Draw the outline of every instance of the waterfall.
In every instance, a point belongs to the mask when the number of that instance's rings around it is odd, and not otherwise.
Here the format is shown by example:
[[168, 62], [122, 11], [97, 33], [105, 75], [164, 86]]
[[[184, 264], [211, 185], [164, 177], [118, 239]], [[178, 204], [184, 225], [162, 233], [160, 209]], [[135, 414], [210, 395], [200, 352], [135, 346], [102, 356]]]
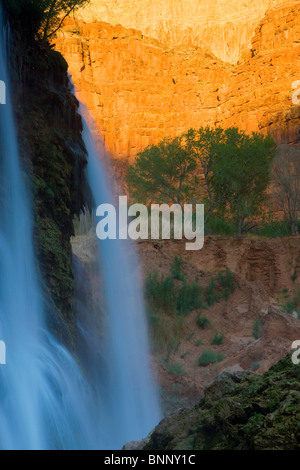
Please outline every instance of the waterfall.
[[[0, 365], [0, 449], [10, 450], [51, 449], [118, 449], [127, 441], [142, 438], [157, 423], [158, 415], [155, 396], [147, 362], [147, 338], [140, 295], [134, 292], [130, 283], [127, 262], [123, 249], [119, 244], [104, 244], [102, 254], [104, 263], [108, 310], [111, 326], [108, 330], [105, 360], [107, 364], [107, 374], [98, 371], [99, 347], [94, 340], [90, 346], [90, 356], [97, 372], [87, 377], [83, 368], [47, 329], [42, 292], [39, 280], [33, 248], [33, 227], [31, 203], [24, 174], [21, 169], [13, 111], [11, 101], [7, 54], [9, 41], [9, 29], [0, 9], [0, 80], [5, 83], [5, 104], [0, 104], [0, 338], [6, 344], [6, 365]], [[85, 138], [90, 157], [89, 174], [96, 202], [106, 195], [102, 181], [103, 177], [85, 127]]]
[[[107, 372], [101, 380], [105, 382], [104, 405], [106, 412], [104, 419], [105, 427], [108, 431], [106, 443], [106, 448], [112, 448], [115, 444], [119, 447], [130, 440], [138, 440], [147, 435], [159, 421], [159, 406], [149, 364], [149, 349], [146, 318], [142, 293], [141, 276], [136, 252], [131, 240], [110, 240], [98, 241], [98, 256], [99, 272], [103, 273], [103, 285], [98, 287], [104, 291], [104, 306], [107, 318], [102, 356], [107, 367]], [[81, 103], [80, 110], [83, 121], [83, 137], [88, 153], [87, 177], [93, 196], [95, 207], [104, 204], [113, 204], [113, 198], [107, 183], [108, 177], [101, 163], [95, 142], [91, 131], [92, 125], [90, 116], [85, 107]], [[97, 230], [94, 225], [93, 232]], [[98, 347], [94, 344], [93, 349]]]

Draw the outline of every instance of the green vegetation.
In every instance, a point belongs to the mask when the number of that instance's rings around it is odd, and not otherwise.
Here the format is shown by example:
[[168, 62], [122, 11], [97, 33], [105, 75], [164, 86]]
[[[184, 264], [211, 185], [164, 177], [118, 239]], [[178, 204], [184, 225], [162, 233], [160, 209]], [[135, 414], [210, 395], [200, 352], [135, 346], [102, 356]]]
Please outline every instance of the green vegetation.
[[[226, 232], [231, 232], [234, 226], [234, 233], [240, 235], [248, 231], [255, 225], [254, 221], [262, 212], [262, 208], [266, 198], [266, 193], [270, 180], [270, 168], [276, 152], [276, 144], [270, 136], [266, 136], [256, 133], [249, 135], [235, 128], [224, 129], [220, 128], [203, 127], [197, 130], [191, 129], [175, 139], [167, 138], [157, 145], [148, 147], [143, 151], [139, 153], [134, 164], [129, 167], [128, 178], [129, 189], [133, 198], [145, 203], [151, 202], [183, 205], [189, 201], [205, 203], [205, 219], [206, 225], [212, 218], [211, 227]], [[197, 178], [202, 174], [204, 178]]]
[[252, 372], [242, 372], [238, 374], [223, 373], [219, 378], [206, 389], [202, 399], [192, 408], [180, 411], [165, 419], [152, 433], [149, 443], [145, 446], [145, 450], [163, 450], [167, 451], [178, 449], [190, 451], [209, 450], [299, 450], [300, 408], [300, 368], [292, 363], [290, 353], [285, 358], [261, 376]]
[[299, 227], [298, 223], [300, 215], [300, 150], [297, 148], [291, 147], [287, 145], [281, 145], [278, 154], [275, 159], [272, 168], [273, 190], [276, 201], [283, 212], [288, 223], [292, 235], [297, 235], [299, 232]]
[[197, 179], [195, 176], [196, 163], [194, 157], [190, 153], [185, 141], [184, 136], [173, 138], [165, 138], [157, 146], [149, 146], [143, 151], [139, 153], [133, 165], [129, 167], [127, 179], [132, 197], [139, 202], [143, 202], [147, 204], [149, 202], [181, 204], [193, 197], [198, 185]]
[[196, 364], [196, 365], [204, 367], [208, 366], [208, 365], [216, 363], [221, 361], [225, 358], [224, 357], [222, 354], [214, 352], [215, 351], [205, 350], [204, 350], [200, 357], [197, 359]]
[[216, 332], [214, 337], [211, 343], [211, 345], [221, 345], [223, 342], [224, 338], [224, 334], [220, 334], [217, 332]]
[[200, 314], [197, 317], [196, 322], [197, 326], [201, 329], [205, 329], [206, 327], [210, 326], [210, 322], [206, 317], [202, 317], [200, 312]]
[[291, 313], [296, 312], [299, 317], [300, 313], [300, 285], [297, 285], [294, 293], [292, 297], [291, 297], [287, 295], [285, 296], [285, 300], [281, 308], [283, 312], [291, 314]]
[[[229, 295], [234, 292], [236, 284], [231, 271], [227, 268], [225, 273], [218, 273], [215, 279], [212, 279], [207, 287], [200, 285], [199, 280], [189, 281], [186, 275], [183, 271], [183, 262], [182, 258], [175, 257], [174, 261], [171, 267], [168, 275], [160, 275], [156, 272], [149, 273], [146, 280], [145, 287], [145, 295], [148, 307], [148, 313], [150, 325], [155, 343], [159, 347], [170, 344], [171, 339], [181, 337], [184, 332], [185, 326], [185, 319], [190, 312], [197, 310], [200, 312], [197, 317], [196, 322], [198, 327], [203, 329], [210, 325], [209, 321], [206, 317], [202, 317], [202, 312], [210, 306], [222, 299], [228, 299]], [[193, 336], [193, 332], [189, 339]]]
[[[284, 218], [283, 220], [275, 220], [272, 215], [269, 214], [267, 218], [263, 214], [261, 220], [256, 220], [247, 232], [255, 236], [268, 238], [287, 237], [292, 235], [290, 224], [288, 220]], [[214, 213], [206, 224], [205, 229], [206, 235], [235, 236], [236, 234], [236, 227], [233, 222], [215, 214]], [[297, 226], [299, 233], [300, 231], [300, 220], [297, 220]]]
[[259, 318], [257, 318], [254, 323], [253, 326], [252, 334], [255, 339], [257, 340], [262, 336], [263, 326], [262, 320]]
[[178, 376], [186, 376], [187, 374], [187, 373], [183, 365], [179, 363], [171, 363], [167, 365], [167, 372], [173, 375]]

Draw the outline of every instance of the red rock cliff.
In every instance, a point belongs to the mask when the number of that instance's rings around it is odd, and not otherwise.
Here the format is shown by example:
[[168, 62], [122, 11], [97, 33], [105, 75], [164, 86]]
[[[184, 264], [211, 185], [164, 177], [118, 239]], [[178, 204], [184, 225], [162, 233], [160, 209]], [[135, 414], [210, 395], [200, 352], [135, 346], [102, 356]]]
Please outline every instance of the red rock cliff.
[[166, 135], [176, 135], [189, 128], [209, 124], [227, 126], [235, 125], [248, 131], [257, 130], [273, 134], [279, 142], [300, 143], [300, 108], [292, 103], [292, 83], [300, 78], [300, 2], [286, 2], [278, 6], [276, 1], [275, 8], [269, 9], [256, 28], [250, 51], [244, 54], [237, 65], [223, 62], [211, 53], [194, 45], [189, 46], [183, 45], [172, 48], [145, 35], [140, 31], [102, 22], [89, 23], [69, 21], [56, 41], [56, 46], [68, 61], [73, 79], [80, 91], [81, 98], [90, 110], [102, 135], [106, 150], [115, 158], [133, 157], [146, 146], [157, 142]]

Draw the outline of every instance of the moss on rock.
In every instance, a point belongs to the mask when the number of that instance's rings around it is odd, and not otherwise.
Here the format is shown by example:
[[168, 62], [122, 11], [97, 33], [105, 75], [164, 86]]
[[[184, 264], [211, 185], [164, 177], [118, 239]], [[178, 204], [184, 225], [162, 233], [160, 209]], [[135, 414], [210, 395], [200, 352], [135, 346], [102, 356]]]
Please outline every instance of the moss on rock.
[[183, 410], [163, 420], [154, 431], [145, 450], [293, 450], [300, 449], [300, 367], [293, 364], [291, 360], [291, 354], [287, 356], [262, 376], [248, 372], [236, 373], [224, 373], [210, 386], [206, 389], [204, 397], [197, 406], [192, 409]]
[[62, 333], [67, 343], [72, 343], [75, 321], [73, 306], [73, 284], [71, 238], [74, 232], [73, 223], [74, 218], [84, 208], [87, 191], [84, 176], [84, 170], [86, 163], [86, 150], [81, 136], [82, 122], [78, 110], [78, 102], [72, 93], [67, 72], [68, 66], [61, 54], [53, 50], [47, 43], [37, 43], [24, 26], [21, 16], [11, 15], [12, 36], [11, 73], [14, 105], [18, 130], [20, 152], [25, 178], [30, 179], [33, 197], [34, 219], [34, 234], [35, 244], [42, 282], [48, 302], [49, 324], [55, 325], [55, 333], [61, 336], [61, 332], [68, 330], [68, 334]]

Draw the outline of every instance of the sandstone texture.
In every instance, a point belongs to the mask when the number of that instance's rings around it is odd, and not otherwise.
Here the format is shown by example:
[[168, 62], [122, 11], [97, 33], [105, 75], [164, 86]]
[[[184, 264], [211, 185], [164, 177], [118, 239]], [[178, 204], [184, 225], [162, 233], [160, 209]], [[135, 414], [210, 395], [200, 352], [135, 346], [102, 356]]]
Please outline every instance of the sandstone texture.
[[68, 20], [56, 41], [56, 47], [64, 56], [69, 64], [69, 70], [78, 89], [80, 98], [87, 106], [94, 120], [103, 150], [114, 159], [130, 159], [149, 144], [155, 144], [167, 135], [174, 136], [192, 127], [207, 125], [236, 126], [247, 131], [258, 131], [272, 134], [278, 142], [300, 145], [300, 107], [292, 103], [292, 83], [300, 79], [300, 2], [275, 2], [257, 24], [251, 45], [251, 49], [241, 57], [238, 64], [232, 65], [217, 58], [205, 45], [183, 44], [172, 47], [169, 42], [164, 43], [149, 37], [143, 31], [103, 22], [85, 23], [81, 21]]
[[78, 18], [82, 19], [87, 22], [104, 21], [114, 25], [121, 24], [125, 27], [141, 30], [144, 34], [172, 47], [180, 45], [188, 45], [199, 46], [214, 53], [218, 57], [225, 61], [236, 62], [244, 51], [250, 48], [252, 38], [255, 28], [268, 9], [297, 2], [280, 0], [252, 0], [247, 2], [222, 0], [114, 0], [93, 0], [91, 4], [77, 14]]

